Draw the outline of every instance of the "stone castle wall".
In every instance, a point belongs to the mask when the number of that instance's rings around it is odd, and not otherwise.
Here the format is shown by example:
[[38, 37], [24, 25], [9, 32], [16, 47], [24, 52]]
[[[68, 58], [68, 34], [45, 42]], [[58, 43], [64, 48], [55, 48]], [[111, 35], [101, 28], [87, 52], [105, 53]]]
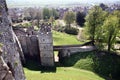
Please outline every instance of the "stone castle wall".
[[17, 45], [17, 41], [12, 28], [11, 24], [12, 24], [10, 19], [8, 15], [8, 11], [6, 3], [6, 0], [0, 0], [0, 15], [1, 19], [0, 24], [0, 43], [4, 44], [3, 45], [2, 48], [3, 52], [2, 56], [4, 60], [8, 65], [10, 69], [11, 70], [13, 75], [15, 79], [16, 80], [25, 80], [25, 77], [23, 69], [20, 58], [20, 54], [18, 49], [19, 49]]
[[32, 35], [30, 36], [18, 36], [18, 38], [21, 44], [23, 51], [23, 52], [25, 56], [30, 56], [28, 57], [32, 56], [30, 57], [37, 56], [39, 53], [39, 48], [38, 43], [38, 39], [37, 35]]
[[14, 78], [11, 71], [10, 70], [10, 69], [5, 62], [1, 55], [2, 54], [2, 50], [0, 48], [0, 80], [14, 80]]

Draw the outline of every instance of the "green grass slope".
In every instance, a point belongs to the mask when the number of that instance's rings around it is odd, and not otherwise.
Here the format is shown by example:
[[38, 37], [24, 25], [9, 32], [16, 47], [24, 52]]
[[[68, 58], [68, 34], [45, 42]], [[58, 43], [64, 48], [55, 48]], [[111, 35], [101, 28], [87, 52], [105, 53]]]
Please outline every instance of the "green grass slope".
[[108, 52], [104, 53], [102, 51], [102, 54], [98, 52], [99, 53], [93, 52], [85, 52], [81, 53], [75, 54], [67, 58], [64, 58], [63, 61], [63, 65], [69, 67], [73, 67], [78, 69], [82, 69], [92, 71], [96, 73], [105, 77], [106, 78], [108, 78], [114, 80], [120, 80], [120, 73], [119, 75], [120, 69], [120, 56], [119, 56], [114, 53], [106, 53]]
[[44, 72], [38, 71], [30, 70], [26, 68], [24, 68], [27, 79], [28, 80], [105, 80], [94, 73], [89, 71], [77, 69], [70, 67], [58, 67], [56, 70], [56, 72]]
[[93, 57], [94, 59], [94, 52], [88, 52], [84, 53], [85, 52], [81, 53], [75, 54], [69, 57], [64, 59], [63, 61], [63, 65], [68, 67], [69, 66], [75, 67], [75, 68], [88, 70], [93, 71], [93, 66], [94, 62]]
[[67, 45], [78, 44], [82, 44], [83, 42], [78, 41], [76, 37], [77, 36], [70, 35], [68, 34], [55, 31], [53, 31], [53, 44], [56, 45]]

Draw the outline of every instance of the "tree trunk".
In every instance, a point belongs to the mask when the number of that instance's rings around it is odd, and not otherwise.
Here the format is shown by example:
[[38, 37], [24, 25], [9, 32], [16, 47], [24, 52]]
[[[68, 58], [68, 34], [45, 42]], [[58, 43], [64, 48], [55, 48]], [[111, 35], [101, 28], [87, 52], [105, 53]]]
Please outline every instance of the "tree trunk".
[[94, 45], [95, 41], [95, 31], [96, 27], [94, 26], [92, 34], [92, 40], [91, 38], [92, 42], [93, 47], [95, 44]]
[[108, 52], [110, 52], [111, 46], [111, 37], [113, 36], [109, 35], [108, 42]]
[[6, 1], [4, 0], [0, 0], [0, 11], [2, 19], [2, 22], [0, 22], [0, 34], [1, 32], [0, 37], [0, 43], [4, 44], [3, 45], [3, 52], [2, 56], [3, 58], [10, 68], [10, 69], [12, 72], [15, 79], [16, 80], [25, 80], [25, 78], [22, 66], [21, 64], [19, 52], [17, 50], [16, 41], [14, 35], [13, 30], [11, 26], [10, 20], [8, 16], [7, 6], [6, 5]]
[[39, 29], [39, 19], [37, 19], [37, 26]]
[[72, 26], [70, 25], [72, 24], [68, 23], [68, 29]]

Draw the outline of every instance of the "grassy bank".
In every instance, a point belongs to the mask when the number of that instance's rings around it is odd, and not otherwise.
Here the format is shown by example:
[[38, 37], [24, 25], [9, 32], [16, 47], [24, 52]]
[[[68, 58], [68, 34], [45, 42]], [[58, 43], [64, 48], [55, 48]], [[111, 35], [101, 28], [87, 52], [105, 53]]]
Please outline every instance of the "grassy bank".
[[30, 60], [25, 66], [24, 69], [27, 80], [103, 80], [105, 79], [92, 72], [86, 70], [78, 69], [71, 67], [64, 67], [59, 64], [60, 65], [56, 64], [56, 67], [58, 67], [54, 70], [46, 70], [42, 69], [39, 65], [40, 64], [34, 61]]
[[79, 69], [82, 69], [91, 71], [103, 76], [106, 78], [108, 78], [112, 80], [120, 80], [120, 73], [119, 75], [120, 69], [120, 56], [116, 55], [115, 53], [99, 52], [87, 52], [83, 53], [79, 53], [71, 56], [67, 58], [63, 59], [63, 65], [69, 67], [67, 66], [72, 67]]
[[43, 72], [43, 73], [40, 71], [33, 71], [26, 68], [24, 68], [27, 79], [28, 80], [105, 80], [94, 73], [89, 71], [76, 69], [75, 68], [67, 67], [58, 67], [56, 71], [57, 72]]
[[53, 44], [56, 45], [66, 45], [77, 44], [81, 44], [85, 42], [81, 42], [77, 40], [76, 36], [70, 35], [68, 34], [55, 31], [53, 31]]
[[[69, 65], [65, 67], [65, 65], [57, 64], [56, 65], [56, 70], [50, 71], [48, 70], [44, 71], [40, 66], [40, 64], [30, 59], [30, 62], [26, 62], [28, 63], [24, 66], [24, 69], [27, 80], [105, 80], [105, 79], [90, 71], [84, 70], [81, 67], [81, 64], [86, 65], [86, 69], [87, 67], [90, 68], [88, 64], [92, 64], [91, 61], [92, 63], [91, 59], [88, 58], [87, 60], [86, 56], [88, 55], [84, 56], [78, 55], [78, 59], [76, 54], [75, 56], [74, 54], [74, 57], [73, 58], [69, 58], [68, 60], [68, 64], [66, 61], [66, 65]], [[74, 36], [63, 33], [53, 31], [53, 35], [54, 45], [64, 45], [68, 44], [66, 45], [73, 44], [80, 44], [84, 42], [79, 42], [76, 38], [76, 36]], [[81, 56], [81, 58], [86, 58], [82, 61], [81, 62], [83, 63], [79, 64], [78, 63], [80, 63], [76, 61], [79, 61], [79, 57]], [[79, 65], [80, 67], [80, 68], [76, 67]]]

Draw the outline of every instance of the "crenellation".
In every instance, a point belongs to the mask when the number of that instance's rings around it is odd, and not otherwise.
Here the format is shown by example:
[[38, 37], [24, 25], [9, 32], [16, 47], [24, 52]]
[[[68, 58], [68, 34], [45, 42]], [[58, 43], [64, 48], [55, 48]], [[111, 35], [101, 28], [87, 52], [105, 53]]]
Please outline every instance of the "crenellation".
[[43, 23], [40, 28], [39, 32], [41, 33], [39, 34], [47, 34], [51, 33], [51, 24], [49, 23]]

